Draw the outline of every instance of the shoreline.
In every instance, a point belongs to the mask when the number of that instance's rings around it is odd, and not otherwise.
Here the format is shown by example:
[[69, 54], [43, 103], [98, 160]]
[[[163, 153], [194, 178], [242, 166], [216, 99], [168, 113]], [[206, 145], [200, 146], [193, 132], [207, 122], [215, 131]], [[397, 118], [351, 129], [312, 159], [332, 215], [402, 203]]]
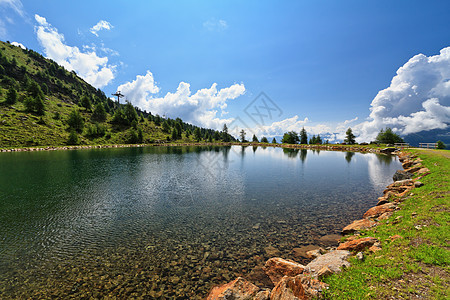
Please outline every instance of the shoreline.
[[[194, 142], [190, 143], [165, 143], [143, 144], [117, 144], [95, 145], [84, 145], [62, 146], [43, 146], [29, 147], [7, 148], [0, 148], [0, 152], [24, 152], [47, 151], [74, 150], [99, 149], [120, 148], [132, 148], [155, 147], [169, 147], [192, 146], [242, 146], [246, 147], [250, 146], [263, 147], [273, 147], [293, 149], [318, 150], [327, 151], [361, 152], [364, 153], [374, 153], [378, 154], [382, 153], [386, 153], [382, 147], [376, 147], [378, 148], [371, 147], [350, 145], [328, 144], [323, 145], [295, 144], [282, 144], [260, 143], [241, 143], [237, 142], [205, 143]], [[385, 148], [388, 149], [395, 149], [393, 148]]]
[[[393, 175], [393, 183], [389, 184], [383, 192], [383, 196], [378, 198], [376, 205], [370, 208], [363, 214], [362, 219], [356, 220], [342, 229], [341, 238], [336, 247], [332, 247], [327, 251], [321, 248], [308, 251], [311, 261], [305, 266], [291, 260], [278, 257], [272, 257], [265, 263], [264, 270], [275, 286], [272, 290], [258, 287], [241, 276], [232, 281], [212, 288], [206, 300], [216, 300], [223, 299], [223, 295], [243, 295], [253, 297], [257, 299], [284, 299], [285, 296], [292, 295], [300, 299], [323, 298], [329, 288], [328, 284], [324, 282], [328, 276], [340, 272], [351, 265], [349, 261], [351, 257], [363, 262], [366, 255], [373, 255], [382, 250], [382, 241], [372, 236], [366, 236], [360, 232], [376, 227], [393, 216], [394, 212], [401, 209], [400, 205], [404, 198], [415, 188], [424, 186], [419, 180], [430, 174], [430, 170], [421, 164], [422, 160], [417, 156], [400, 150], [392, 153], [397, 156], [401, 163], [403, 171], [399, 170]], [[390, 237], [391, 241], [403, 238], [397, 234]], [[242, 286], [247, 287], [242, 292]], [[410, 177], [405, 179], [401, 176]]]

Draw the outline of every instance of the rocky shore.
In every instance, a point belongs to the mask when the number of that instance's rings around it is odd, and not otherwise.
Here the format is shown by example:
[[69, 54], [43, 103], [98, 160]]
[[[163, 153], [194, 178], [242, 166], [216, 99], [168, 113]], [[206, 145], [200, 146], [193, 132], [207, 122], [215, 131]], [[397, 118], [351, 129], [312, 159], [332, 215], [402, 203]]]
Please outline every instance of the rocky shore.
[[[322, 249], [312, 249], [306, 252], [313, 260], [305, 266], [292, 260], [287, 260], [280, 257], [272, 257], [265, 263], [264, 270], [274, 285], [274, 289], [261, 288], [241, 276], [228, 283], [212, 288], [206, 300], [244, 299], [273, 300], [322, 299], [322, 293], [328, 286], [320, 280], [331, 274], [339, 272], [350, 266], [347, 258], [354, 256], [361, 261], [367, 255], [381, 251], [381, 244], [379, 240], [373, 237], [360, 237], [360, 231], [379, 225], [379, 221], [389, 219], [395, 210], [399, 210], [399, 205], [412, 190], [424, 185], [419, 181], [431, 171], [424, 167], [420, 158], [404, 152], [394, 152], [402, 163], [403, 170], [397, 171], [393, 177], [394, 182], [383, 191], [383, 196], [378, 198], [378, 204], [365, 212], [363, 218], [352, 222], [341, 231], [346, 241], [340, 243], [336, 248]], [[389, 238], [393, 240], [403, 238], [399, 235], [394, 235]], [[391, 220], [395, 222], [399, 220]]]

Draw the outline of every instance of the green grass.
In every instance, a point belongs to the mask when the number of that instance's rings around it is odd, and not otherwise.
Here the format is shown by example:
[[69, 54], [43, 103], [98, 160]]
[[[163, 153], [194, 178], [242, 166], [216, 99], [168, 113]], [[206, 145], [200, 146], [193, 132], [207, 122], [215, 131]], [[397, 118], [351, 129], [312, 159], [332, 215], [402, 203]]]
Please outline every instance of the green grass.
[[[330, 284], [330, 289], [325, 292], [325, 297], [331, 299], [383, 299], [393, 297], [397, 299], [403, 299], [415, 298], [415, 294], [427, 299], [448, 299], [450, 295], [450, 270], [449, 266], [450, 254], [449, 202], [450, 198], [449, 181], [450, 160], [446, 151], [431, 150], [426, 151], [416, 150], [408, 150], [423, 159], [423, 164], [431, 170], [431, 174], [421, 179], [425, 186], [414, 189], [401, 205], [401, 210], [395, 212], [389, 220], [374, 228], [363, 232], [362, 236], [372, 236], [378, 238], [382, 244], [382, 250], [376, 253], [368, 254], [363, 262], [353, 259], [351, 267], [340, 274], [335, 274], [325, 279], [326, 283]], [[392, 241], [389, 237], [399, 234], [402, 238]], [[416, 225], [422, 225], [421, 229], [416, 229]]]

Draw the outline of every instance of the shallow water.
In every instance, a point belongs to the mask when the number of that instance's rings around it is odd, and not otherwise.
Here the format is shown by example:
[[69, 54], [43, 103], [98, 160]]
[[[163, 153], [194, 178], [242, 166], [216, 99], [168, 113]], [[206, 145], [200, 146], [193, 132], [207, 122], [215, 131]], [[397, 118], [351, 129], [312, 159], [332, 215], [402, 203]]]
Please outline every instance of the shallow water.
[[1, 153], [0, 158], [0, 298], [83, 298], [108, 296], [179, 299], [202, 299], [212, 286], [234, 279], [238, 275], [244, 276], [263, 286], [270, 285], [260, 268], [273, 254], [293, 259], [292, 249], [303, 245], [320, 244], [319, 237], [339, 233], [342, 228], [373, 205], [400, 165], [395, 157], [371, 154], [235, 146], [230, 147], [159, 147], [13, 153]]

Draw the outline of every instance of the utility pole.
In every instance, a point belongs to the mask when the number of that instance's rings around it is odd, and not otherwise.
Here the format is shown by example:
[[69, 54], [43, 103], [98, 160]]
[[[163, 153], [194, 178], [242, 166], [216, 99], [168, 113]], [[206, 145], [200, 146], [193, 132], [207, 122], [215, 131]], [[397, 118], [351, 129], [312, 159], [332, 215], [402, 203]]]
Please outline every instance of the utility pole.
[[112, 94], [112, 95], [117, 97], [118, 103], [119, 105], [120, 103], [120, 98], [125, 96], [123, 94], [122, 95], [120, 91], [115, 92], [117, 93]]

